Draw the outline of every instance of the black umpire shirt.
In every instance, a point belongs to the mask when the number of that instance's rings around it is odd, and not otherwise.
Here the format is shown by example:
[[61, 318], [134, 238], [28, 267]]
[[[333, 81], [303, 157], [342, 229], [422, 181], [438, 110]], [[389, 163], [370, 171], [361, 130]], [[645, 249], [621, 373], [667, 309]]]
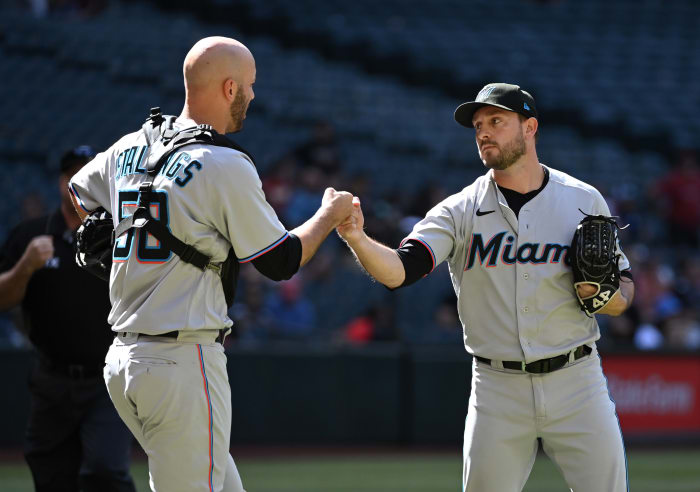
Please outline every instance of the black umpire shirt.
[[0, 273], [10, 270], [20, 259], [31, 240], [37, 236], [47, 234], [53, 236], [54, 256], [30, 278], [22, 305], [25, 323], [29, 331], [29, 338], [43, 359], [51, 364], [62, 365], [77, 364], [96, 369], [103, 366], [106, 353], [114, 337], [107, 320], [110, 309], [108, 284], [77, 266], [73, 247], [74, 235], [67, 227], [60, 209], [48, 216], [24, 222], [14, 228], [0, 251]]

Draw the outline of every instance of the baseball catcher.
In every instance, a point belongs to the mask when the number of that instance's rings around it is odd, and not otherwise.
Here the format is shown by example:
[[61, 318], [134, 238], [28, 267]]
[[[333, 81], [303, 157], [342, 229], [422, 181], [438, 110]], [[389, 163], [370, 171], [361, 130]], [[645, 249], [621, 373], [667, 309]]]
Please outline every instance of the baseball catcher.
[[[115, 239], [132, 229], [143, 229], [154, 236], [170, 250], [177, 254], [184, 261], [193, 265], [202, 270], [208, 268], [214, 270], [220, 276], [227, 305], [231, 308], [235, 295], [235, 288], [239, 270], [239, 266], [234, 250], [230, 248], [226, 261], [220, 264], [211, 263], [211, 258], [172, 235], [169, 230], [150, 215], [150, 202], [153, 196], [151, 180], [142, 184], [139, 190], [139, 207], [133, 215], [121, 220], [115, 229], [111, 214], [101, 207], [86, 216], [77, 233], [76, 248], [76, 261], [78, 265], [105, 281], [109, 281], [112, 264], [112, 256]], [[164, 117], [160, 112], [160, 108], [152, 108], [151, 113], [142, 128], [147, 140], [156, 150], [150, 153], [146, 171], [151, 179], [158, 174], [170, 156], [184, 146], [200, 143], [232, 148], [244, 152], [241, 148], [231, 141], [224, 138], [208, 125], [203, 125], [177, 130], [172, 127], [176, 118], [172, 116]]]
[[[604, 308], [619, 289], [620, 275], [619, 262], [620, 256], [617, 252], [617, 230], [627, 228], [618, 225], [614, 218], [601, 215], [589, 215], [582, 211], [585, 216], [576, 228], [569, 253], [573, 272], [576, 295], [582, 310], [590, 317]], [[581, 297], [578, 287], [586, 284], [590, 284], [597, 289], [591, 296]]]

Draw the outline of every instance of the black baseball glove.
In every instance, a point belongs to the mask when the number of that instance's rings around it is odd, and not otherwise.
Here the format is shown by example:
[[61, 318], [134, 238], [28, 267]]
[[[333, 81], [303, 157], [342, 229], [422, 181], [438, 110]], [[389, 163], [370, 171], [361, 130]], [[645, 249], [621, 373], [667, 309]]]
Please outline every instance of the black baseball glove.
[[[620, 276], [619, 263], [620, 256], [617, 252], [617, 231], [624, 228], [619, 226], [613, 217], [608, 217], [601, 215], [589, 215], [582, 212], [586, 216], [576, 228], [569, 253], [573, 272], [575, 292], [582, 310], [589, 316], [601, 310], [619, 289]], [[592, 284], [597, 287], [597, 291], [594, 295], [584, 298], [580, 297], [577, 286], [587, 283]]]
[[114, 229], [112, 217], [105, 209], [99, 208], [86, 217], [77, 232], [76, 241], [76, 261], [78, 265], [93, 274], [104, 280], [109, 281], [112, 264], [113, 233]]

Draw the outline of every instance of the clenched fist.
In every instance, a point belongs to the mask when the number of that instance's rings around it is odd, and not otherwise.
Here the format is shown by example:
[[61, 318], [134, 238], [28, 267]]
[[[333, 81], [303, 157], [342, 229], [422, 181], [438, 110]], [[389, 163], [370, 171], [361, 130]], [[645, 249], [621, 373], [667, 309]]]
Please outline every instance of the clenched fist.
[[20, 261], [25, 265], [29, 272], [33, 273], [35, 271], [43, 267], [49, 259], [54, 256], [54, 252], [53, 237], [49, 235], [43, 235], [33, 238], [32, 240], [28, 245]]
[[359, 197], [354, 197], [352, 202], [353, 206], [353, 213], [343, 221], [336, 229], [339, 236], [345, 240], [348, 244], [352, 244], [364, 234], [363, 230], [364, 224], [364, 219]]
[[347, 219], [353, 213], [353, 195], [350, 193], [342, 191], [337, 191], [333, 188], [329, 187], [325, 191], [322, 201], [322, 207], [331, 218], [335, 227]]

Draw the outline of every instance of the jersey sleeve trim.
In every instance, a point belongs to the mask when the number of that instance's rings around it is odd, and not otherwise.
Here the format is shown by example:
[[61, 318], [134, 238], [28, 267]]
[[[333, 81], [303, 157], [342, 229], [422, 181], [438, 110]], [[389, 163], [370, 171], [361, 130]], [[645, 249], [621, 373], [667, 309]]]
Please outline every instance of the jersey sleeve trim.
[[279, 239], [267, 247], [261, 250], [254, 254], [242, 259], [238, 259], [239, 263], [247, 263], [265, 254], [274, 249], [281, 244], [287, 239], [289, 238], [289, 233], [285, 231], [285, 234]]
[[430, 253], [432, 264], [431, 270], [427, 273], [431, 273], [435, 269], [436, 263], [435, 255], [431, 247], [427, 243], [422, 240], [413, 237], [409, 237], [400, 242], [400, 248], [408, 241], [414, 241], [423, 245], [428, 251]]
[[91, 211], [86, 208], [82, 200], [79, 195], [79, 194], [72, 183], [70, 183], [69, 186], [69, 191], [75, 198], [79, 205], [85, 212], [90, 213]]

